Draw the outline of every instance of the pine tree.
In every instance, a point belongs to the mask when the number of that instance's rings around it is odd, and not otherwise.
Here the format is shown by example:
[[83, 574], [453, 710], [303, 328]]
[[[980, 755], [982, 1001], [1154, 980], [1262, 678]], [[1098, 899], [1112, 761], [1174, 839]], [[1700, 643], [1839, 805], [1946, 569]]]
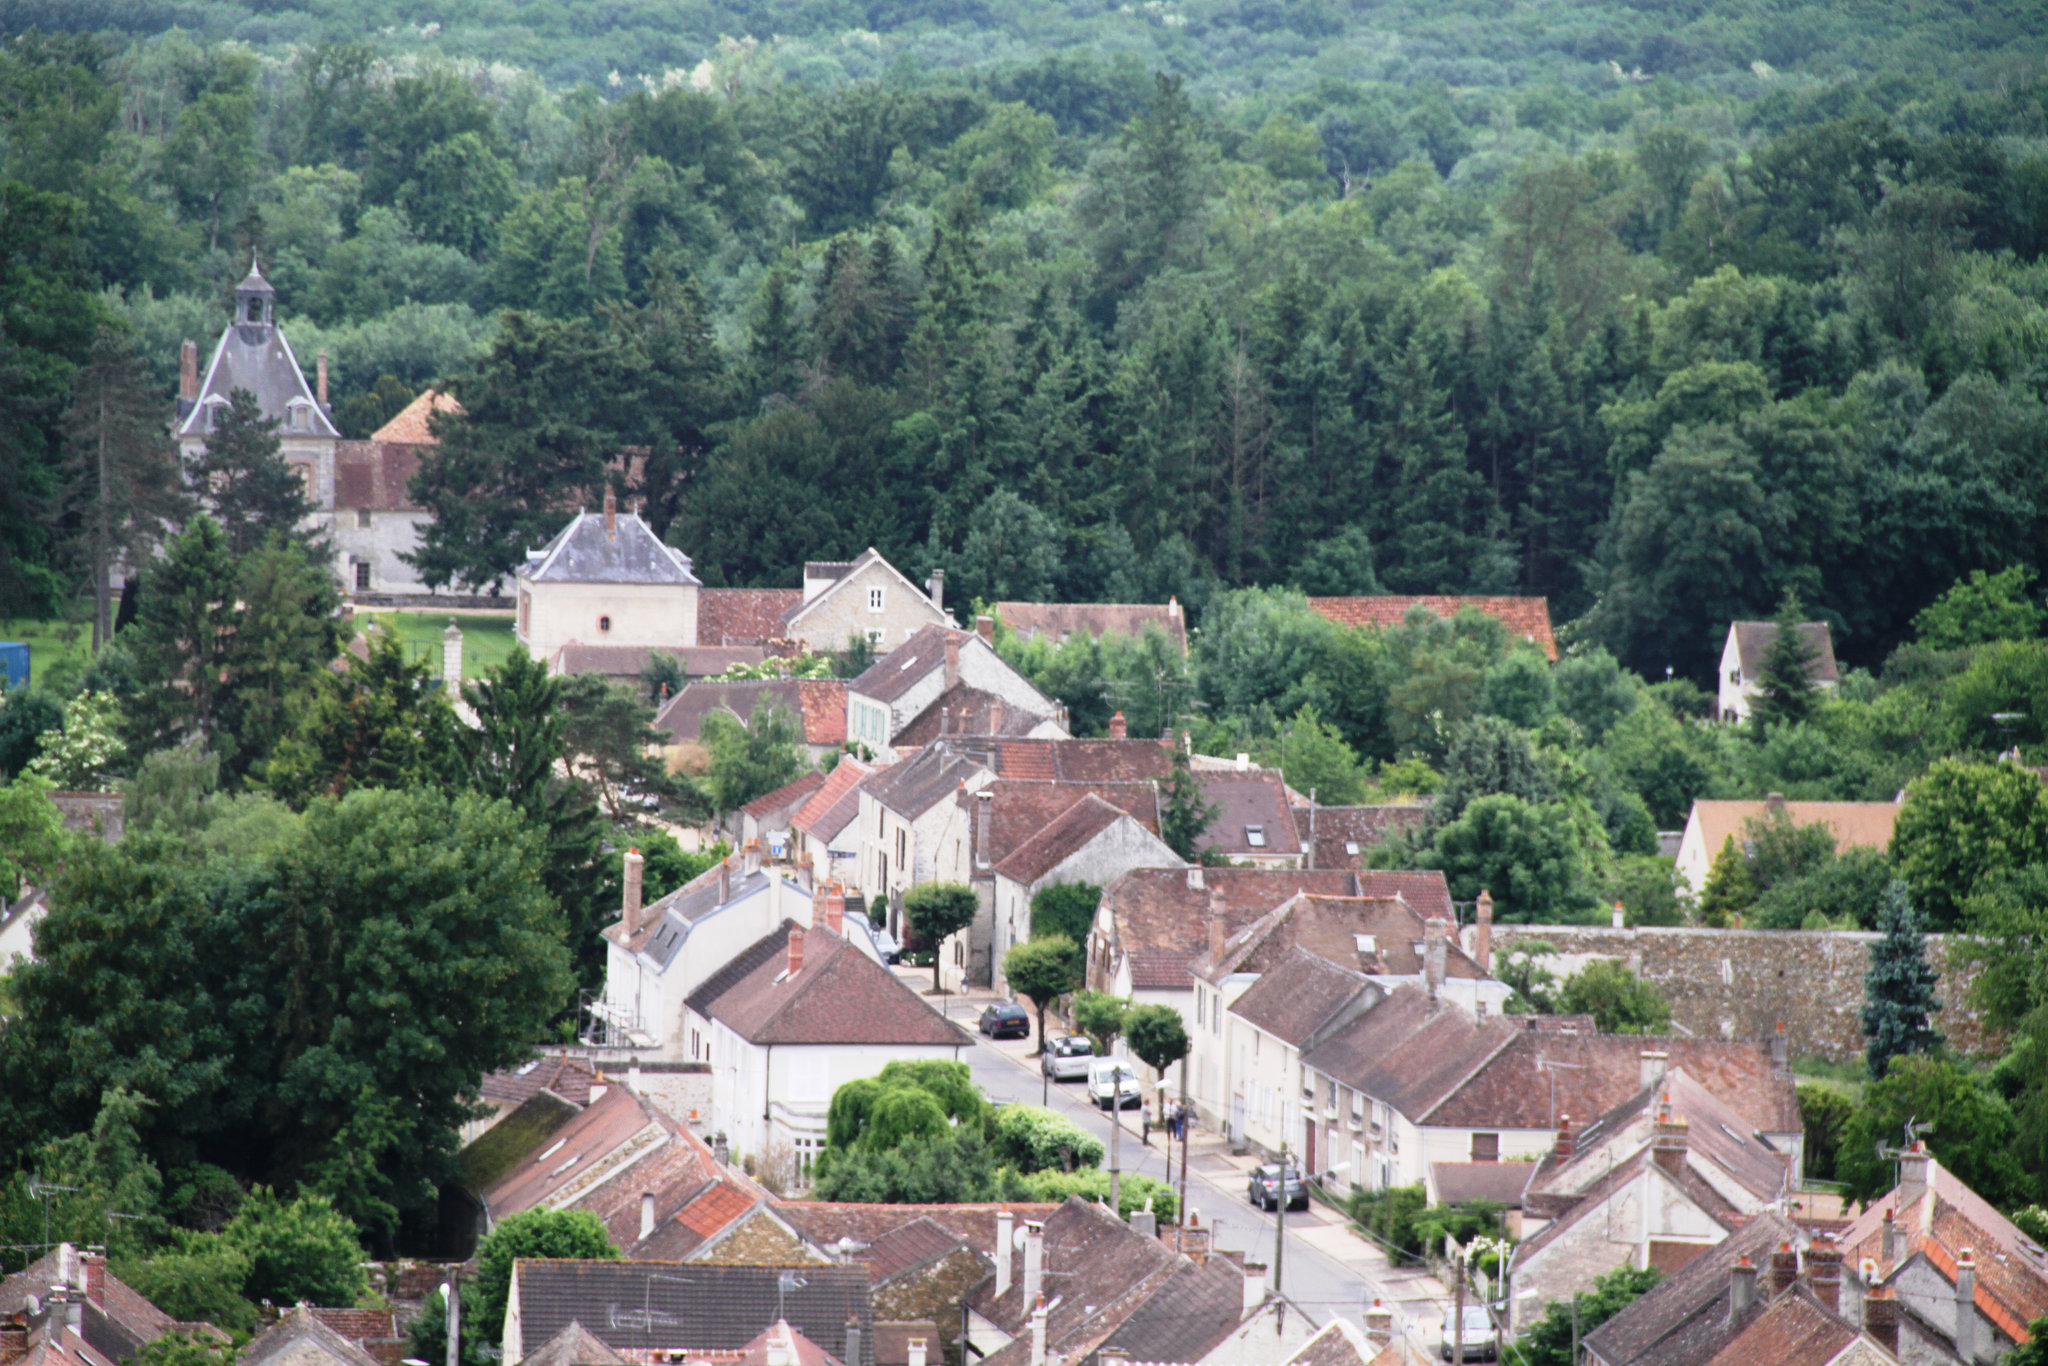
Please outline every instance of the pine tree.
[[1720, 928], [1732, 927], [1742, 914], [1755, 904], [1757, 897], [1756, 883], [1746, 857], [1731, 835], [1712, 863], [1699, 905], [1701, 920], [1709, 926]]
[[315, 510], [300, 476], [280, 457], [279, 419], [264, 417], [256, 395], [239, 387], [231, 392], [229, 405], [219, 415], [192, 473], [198, 492], [218, 522], [231, 554], [238, 557], [251, 551], [273, 532], [301, 542], [316, 558], [326, 553], [322, 537], [302, 531], [302, 525]]
[[181, 519], [185, 508], [177, 454], [164, 425], [162, 408], [130, 341], [120, 333], [104, 326], [97, 334], [89, 360], [74, 374], [71, 401], [64, 419], [66, 482], [62, 503], [66, 520], [74, 525], [73, 552], [89, 573], [94, 599], [93, 647], [96, 652], [111, 637], [113, 625], [112, 572], [117, 565], [139, 568]]
[[1814, 652], [1800, 630], [1803, 608], [1795, 592], [1787, 588], [1774, 619], [1775, 633], [1766, 651], [1758, 676], [1759, 693], [1753, 702], [1751, 718], [1759, 736], [1770, 724], [1796, 724], [1807, 720], [1813, 712], [1815, 696], [1810, 671], [1814, 662]]
[[1874, 1081], [1883, 1079], [1893, 1057], [1929, 1051], [1942, 1041], [1930, 1024], [1930, 1016], [1941, 1008], [1935, 994], [1937, 975], [1925, 960], [1924, 937], [1903, 881], [1893, 880], [1880, 899], [1880, 938], [1871, 946], [1862, 1019], [1868, 1069]]
[[1395, 482], [1396, 493], [1375, 543], [1387, 548], [1389, 562], [1382, 568], [1381, 578], [1395, 592], [1441, 593], [1490, 588], [1504, 577], [1486, 533], [1488, 494], [1484, 481], [1468, 467], [1463, 440], [1449, 409], [1447, 397], [1436, 385], [1420, 341], [1411, 343], [1385, 367], [1387, 391], [1378, 433], [1385, 465]]
[[1202, 851], [1201, 841], [1210, 824], [1220, 812], [1220, 808], [1206, 801], [1203, 789], [1193, 773], [1190, 761], [1184, 750], [1175, 746], [1171, 773], [1160, 785], [1160, 831], [1162, 839], [1183, 859], [1198, 860]]

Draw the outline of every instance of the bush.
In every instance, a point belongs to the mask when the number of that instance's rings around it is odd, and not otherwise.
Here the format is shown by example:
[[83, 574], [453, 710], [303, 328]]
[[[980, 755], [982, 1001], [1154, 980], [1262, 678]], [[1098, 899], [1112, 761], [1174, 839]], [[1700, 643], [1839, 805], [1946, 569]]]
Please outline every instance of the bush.
[[1671, 1015], [1669, 1004], [1653, 984], [1642, 981], [1616, 961], [1603, 959], [1592, 962], [1565, 981], [1558, 994], [1558, 1014], [1591, 1014], [1602, 1033], [1637, 1034], [1660, 1034], [1669, 1030]]
[[589, 1211], [535, 1209], [511, 1216], [500, 1223], [480, 1242], [477, 1253], [478, 1276], [470, 1293], [469, 1318], [484, 1342], [496, 1342], [502, 1334], [513, 1262], [520, 1258], [617, 1259], [620, 1255], [602, 1221]]
[[[1097, 1204], [1108, 1204], [1109, 1172], [1096, 1168], [1073, 1172], [1044, 1171], [1027, 1175], [1007, 1174], [1003, 1197], [1009, 1200], [1059, 1202], [1074, 1194]], [[1176, 1222], [1178, 1214], [1178, 1197], [1171, 1186], [1156, 1179], [1127, 1173], [1122, 1175], [1119, 1187], [1119, 1217], [1128, 1220], [1131, 1214], [1145, 1208], [1148, 1202], [1161, 1224]]]
[[269, 1300], [275, 1304], [353, 1305], [367, 1286], [360, 1264], [363, 1255], [354, 1225], [322, 1195], [304, 1194], [287, 1204], [268, 1187], [255, 1187], [221, 1235], [230, 1247], [248, 1262], [245, 1295], [252, 1300]]
[[1412, 1257], [1421, 1255], [1421, 1245], [1416, 1233], [1415, 1222], [1428, 1206], [1424, 1187], [1418, 1186], [1392, 1187], [1377, 1191], [1358, 1190], [1351, 1195], [1347, 1212], [1353, 1221], [1365, 1229], [1384, 1246]]
[[1024, 1175], [1049, 1170], [1062, 1172], [1099, 1166], [1105, 1153], [1104, 1144], [1064, 1116], [1047, 1109], [1023, 1105], [1009, 1105], [996, 1112], [992, 1146], [996, 1161], [1011, 1165]]

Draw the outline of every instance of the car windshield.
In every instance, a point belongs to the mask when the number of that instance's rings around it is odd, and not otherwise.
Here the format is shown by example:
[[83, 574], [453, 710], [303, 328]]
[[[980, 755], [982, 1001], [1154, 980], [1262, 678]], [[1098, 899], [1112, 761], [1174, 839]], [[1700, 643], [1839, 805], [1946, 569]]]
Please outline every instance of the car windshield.
[[[1469, 1306], [1464, 1309], [1464, 1329], [1466, 1334], [1482, 1334], [1492, 1330], [1488, 1311], [1483, 1307]], [[1453, 1321], [1453, 1312], [1446, 1312], [1444, 1316], [1444, 1328], [1448, 1330]]]
[[1068, 1055], [1080, 1055], [1092, 1052], [1092, 1046], [1088, 1040], [1071, 1038], [1061, 1041], [1057, 1046], [1057, 1052]]

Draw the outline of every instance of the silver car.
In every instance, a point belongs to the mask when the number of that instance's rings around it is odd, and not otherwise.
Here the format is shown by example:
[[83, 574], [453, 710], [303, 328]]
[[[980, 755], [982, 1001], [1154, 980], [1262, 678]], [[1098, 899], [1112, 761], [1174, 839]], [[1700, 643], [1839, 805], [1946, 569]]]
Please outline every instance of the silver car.
[[1048, 1078], [1058, 1081], [1080, 1080], [1087, 1078], [1090, 1061], [1093, 1057], [1092, 1041], [1084, 1036], [1063, 1036], [1049, 1041], [1041, 1058], [1041, 1072]]

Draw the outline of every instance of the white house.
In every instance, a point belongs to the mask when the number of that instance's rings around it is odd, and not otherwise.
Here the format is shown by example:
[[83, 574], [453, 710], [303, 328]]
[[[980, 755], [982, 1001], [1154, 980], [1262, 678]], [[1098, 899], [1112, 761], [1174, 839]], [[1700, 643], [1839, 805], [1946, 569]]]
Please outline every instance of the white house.
[[1002, 973], [1002, 961], [1012, 946], [1032, 937], [1031, 900], [1041, 889], [1058, 884], [1085, 883], [1101, 886], [1134, 867], [1184, 868], [1185, 864], [1159, 836], [1125, 810], [1092, 793], [1082, 797], [993, 867], [993, 924], [990, 950], [996, 990], [1008, 992]]
[[839, 845], [841, 834], [854, 824], [860, 811], [860, 786], [876, 770], [849, 755], [839, 760], [825, 777], [824, 784], [789, 817], [790, 859], [807, 869], [814, 884], [844, 880], [854, 875], [859, 861], [856, 850]]
[[925, 586], [916, 585], [871, 547], [850, 562], [808, 562], [804, 565], [802, 600], [784, 615], [782, 635], [813, 652], [843, 652], [853, 639], [862, 639], [879, 655], [896, 651], [927, 626], [954, 626], [943, 606], [944, 570], [936, 571]]
[[[985, 758], [964, 753], [943, 742], [927, 746], [901, 763], [891, 764], [859, 785], [858, 812], [851, 838], [858, 841], [859, 856], [853, 878], [871, 906], [878, 897], [888, 897], [889, 927], [901, 938], [900, 908], [903, 892], [918, 883], [936, 880], [966, 881], [970, 870], [964, 867], [940, 864], [941, 834], [950, 821], [955, 793], [977, 791], [995, 778]], [[848, 832], [841, 831], [841, 844], [849, 842]], [[957, 841], [948, 844], [958, 858]]]
[[804, 1179], [825, 1142], [827, 1112], [833, 1094], [843, 1083], [877, 1074], [888, 1062], [900, 1060], [956, 1060], [973, 1041], [842, 932], [829, 910], [825, 922], [803, 929], [793, 920], [775, 928], [702, 984], [687, 1000], [688, 1032], [705, 1039], [712, 1080], [712, 1126], [726, 1135], [733, 1150], [773, 1169], [784, 1168]]
[[[1730, 624], [1721, 659], [1717, 685], [1716, 719], [1737, 722], [1748, 718], [1753, 701], [1760, 691], [1759, 681], [1768, 652], [1777, 639], [1778, 627], [1771, 621], [1737, 621]], [[1826, 622], [1802, 622], [1798, 629], [1807, 653], [1807, 674], [1810, 684], [1821, 691], [1835, 688], [1839, 678], [1830, 629]]]
[[634, 647], [695, 647], [699, 583], [688, 556], [664, 543], [636, 513], [618, 511], [615, 493], [607, 486], [602, 515], [580, 512], [544, 548], [530, 553], [517, 572], [516, 638], [532, 655], [545, 659], [572, 642]]
[[1231, 1071], [1240, 1079], [1235, 1093], [1233, 1138], [1274, 1154], [1284, 1146], [1306, 1173], [1320, 1174], [1333, 1164], [1327, 1153], [1316, 1151], [1316, 1126], [1303, 1120], [1311, 1102], [1304, 1096], [1301, 1052], [1329, 1031], [1375, 1005], [1385, 995], [1363, 973], [1294, 946], [1241, 993], [1224, 1011], [1223, 1052], [1236, 1060]]

